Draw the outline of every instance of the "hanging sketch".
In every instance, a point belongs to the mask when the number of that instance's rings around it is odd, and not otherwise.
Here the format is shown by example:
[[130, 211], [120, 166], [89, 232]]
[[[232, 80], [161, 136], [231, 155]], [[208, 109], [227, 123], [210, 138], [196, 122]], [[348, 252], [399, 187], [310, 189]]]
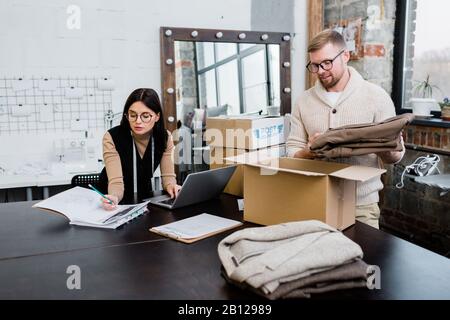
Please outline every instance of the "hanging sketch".
[[0, 78], [0, 136], [27, 133], [37, 133], [75, 131], [106, 128], [105, 118], [107, 113], [112, 110], [112, 93], [113, 87], [112, 82], [109, 78], [101, 77], [101, 82], [98, 77], [74, 78], [70, 77], [62, 78], [33, 78], [18, 77], [16, 78]]

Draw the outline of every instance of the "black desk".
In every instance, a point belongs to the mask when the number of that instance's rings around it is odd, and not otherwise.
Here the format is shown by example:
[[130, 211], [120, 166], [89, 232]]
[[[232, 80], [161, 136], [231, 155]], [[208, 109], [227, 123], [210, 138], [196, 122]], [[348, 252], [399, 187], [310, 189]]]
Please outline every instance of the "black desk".
[[[223, 194], [219, 199], [170, 212], [152, 206], [146, 215], [116, 230], [107, 230], [70, 226], [65, 218], [31, 208], [32, 202], [26, 202], [0, 205], [0, 299], [251, 299], [261, 299], [253, 294], [228, 285], [220, 276], [220, 261], [217, 254], [218, 242], [236, 229], [188, 245], [156, 235], [147, 230], [151, 227], [205, 212], [242, 220], [242, 214], [237, 211], [236, 198]], [[398, 238], [360, 223], [343, 232], [350, 238], [360, 244], [364, 252], [364, 260], [370, 264], [378, 265], [381, 270], [381, 290], [358, 289], [334, 292], [314, 297], [318, 299], [336, 298], [341, 299], [450, 299], [450, 260]], [[71, 265], [78, 265], [81, 270], [81, 290], [68, 290], [66, 286], [68, 275], [65, 270]], [[254, 226], [245, 222], [243, 227]]]

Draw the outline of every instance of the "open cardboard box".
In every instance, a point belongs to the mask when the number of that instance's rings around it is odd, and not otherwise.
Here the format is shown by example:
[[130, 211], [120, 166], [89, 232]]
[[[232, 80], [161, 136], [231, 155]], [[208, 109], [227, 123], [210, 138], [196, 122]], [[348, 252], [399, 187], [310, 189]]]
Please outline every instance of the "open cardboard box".
[[255, 155], [244, 154], [225, 159], [229, 161], [242, 164], [244, 168], [244, 220], [264, 225], [269, 225], [293, 221], [316, 219], [324, 222], [340, 230], [344, 229], [354, 224], [355, 220], [356, 190], [356, 183], [366, 181], [372, 178], [379, 176], [387, 170], [382, 169], [314, 160], [287, 158], [258, 159]]
[[[285, 155], [285, 146], [283, 143], [282, 145], [274, 146], [253, 151], [242, 149], [231, 148], [215, 147], [210, 147], [210, 168], [213, 169], [235, 164], [235, 162], [226, 160], [226, 158], [238, 156], [243, 154], [247, 154], [247, 157], [252, 157], [259, 160], [283, 156]], [[233, 174], [223, 192], [229, 194], [241, 197], [244, 197], [244, 170], [243, 165], [238, 165], [235, 172]]]

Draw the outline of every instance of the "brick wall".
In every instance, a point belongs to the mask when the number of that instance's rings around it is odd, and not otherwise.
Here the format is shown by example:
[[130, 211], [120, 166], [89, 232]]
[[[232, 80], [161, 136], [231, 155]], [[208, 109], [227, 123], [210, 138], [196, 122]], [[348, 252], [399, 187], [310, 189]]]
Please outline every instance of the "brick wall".
[[396, 0], [390, 0], [381, 1], [370, 0], [324, 0], [324, 25], [327, 26], [341, 20], [350, 20], [358, 18], [362, 18], [361, 42], [363, 49], [362, 57], [357, 60], [351, 60], [349, 64], [358, 70], [365, 79], [381, 86], [390, 94], [392, 89], [393, 48], [395, 20]]
[[182, 41], [175, 41], [175, 50], [176, 54], [175, 61], [176, 85], [177, 105], [177, 119], [183, 123], [187, 120], [185, 118], [188, 113], [193, 111], [198, 105], [197, 92], [197, 82], [194, 57], [195, 53], [195, 46], [194, 42]]
[[410, 125], [404, 131], [404, 139], [405, 143], [410, 144], [416, 145], [429, 148], [432, 152], [434, 150], [437, 152], [446, 151], [444, 150], [450, 151], [450, 128], [431, 127]]
[[[404, 187], [401, 189], [394, 187], [399, 181], [405, 165], [412, 163], [417, 157], [428, 154], [407, 149], [407, 153], [401, 164], [389, 167], [385, 179], [385, 187], [382, 193], [380, 225], [381, 229], [397, 235], [416, 244], [429, 249], [443, 255], [450, 257], [450, 192], [441, 195], [442, 191], [440, 188], [427, 186], [416, 182], [411, 178], [407, 176], [404, 180]], [[450, 165], [450, 160], [448, 156], [441, 156], [441, 162], [439, 166], [441, 170], [445, 167], [448, 169]]]
[[450, 192], [441, 196], [442, 191], [440, 188], [427, 186], [414, 181], [414, 177], [406, 175], [403, 189], [396, 188], [396, 184], [400, 182], [402, 173], [405, 167], [411, 164], [419, 157], [434, 153], [441, 157], [437, 167], [441, 173], [450, 173], [450, 128], [444, 128], [409, 125], [404, 132], [404, 139], [408, 148], [420, 148], [427, 151], [419, 151], [412, 149], [407, 149], [405, 155], [400, 163], [394, 166], [388, 166], [385, 177], [385, 187], [382, 193], [380, 226], [381, 228], [436, 252], [450, 257]]

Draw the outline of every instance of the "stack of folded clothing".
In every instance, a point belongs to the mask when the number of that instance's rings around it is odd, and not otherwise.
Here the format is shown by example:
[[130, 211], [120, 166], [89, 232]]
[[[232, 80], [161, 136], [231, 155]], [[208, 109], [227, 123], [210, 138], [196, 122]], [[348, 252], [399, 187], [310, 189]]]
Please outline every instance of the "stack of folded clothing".
[[401, 151], [403, 148], [400, 138], [400, 134], [403, 128], [415, 118], [413, 114], [407, 113], [384, 120], [380, 122], [365, 124], [350, 125], [331, 129], [322, 134], [311, 144], [310, 149], [314, 152], [317, 157], [325, 158], [348, 157], [386, 151]]
[[221, 241], [218, 246], [218, 252], [222, 265], [222, 274], [228, 282], [238, 286], [255, 292], [269, 299], [310, 297], [311, 294], [351, 288], [366, 287], [368, 265], [362, 261], [363, 253], [359, 245], [346, 237], [339, 231], [324, 223], [316, 220], [292, 222], [264, 227], [247, 228], [235, 232]]

